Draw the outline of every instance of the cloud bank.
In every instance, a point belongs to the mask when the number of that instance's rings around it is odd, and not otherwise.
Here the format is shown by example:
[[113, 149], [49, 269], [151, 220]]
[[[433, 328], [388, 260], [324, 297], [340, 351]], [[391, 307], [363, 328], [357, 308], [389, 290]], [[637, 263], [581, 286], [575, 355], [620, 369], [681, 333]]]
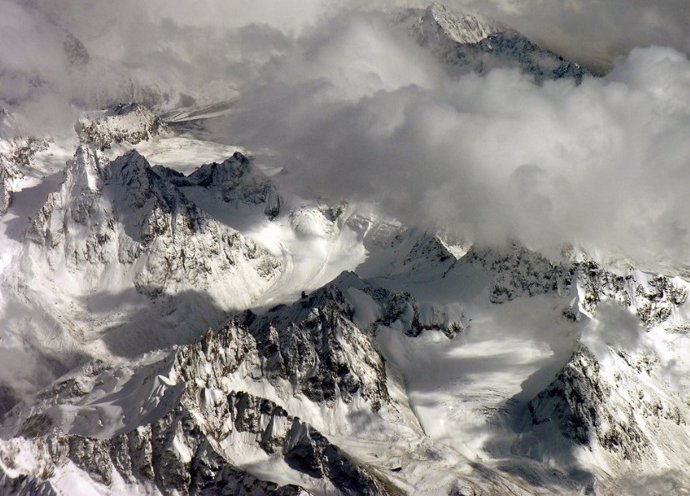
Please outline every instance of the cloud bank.
[[[3, 11], [0, 44], [0, 99], [5, 106], [19, 107], [31, 123], [45, 126], [72, 123], [77, 108], [133, 99], [168, 107], [194, 101], [201, 103], [239, 97], [234, 114], [215, 129], [229, 141], [257, 150], [271, 149], [285, 165], [284, 186], [304, 194], [377, 203], [386, 213], [412, 224], [437, 225], [479, 242], [496, 243], [515, 238], [535, 249], [554, 250], [569, 242], [645, 260], [688, 263], [689, 232], [687, 182], [690, 177], [690, 96], [687, 91], [690, 76], [687, 1], [664, 2], [575, 0], [545, 4], [537, 0], [450, 1], [454, 9], [481, 10], [574, 57], [605, 67], [620, 53], [606, 77], [587, 79], [577, 87], [570, 81], [549, 82], [539, 87], [517, 71], [500, 69], [450, 80], [436, 60], [387, 23], [385, 15], [373, 11], [400, 8], [403, 2], [349, 3], [346, 7], [329, 0], [310, 0], [299, 5], [278, 2], [206, 1], [192, 8], [188, 2], [95, 2], [90, 0], [22, 1], [0, 0]], [[67, 32], [76, 36], [89, 51], [89, 64], [73, 64], [61, 48]]]
[[[270, 145], [286, 163], [285, 183], [303, 194], [321, 193], [325, 198], [374, 200], [389, 214], [407, 222], [444, 227], [481, 243], [501, 243], [514, 238], [535, 249], [553, 251], [570, 242], [648, 261], [687, 262], [690, 226], [686, 213], [690, 207], [686, 185], [690, 177], [690, 147], [686, 139], [690, 130], [690, 65], [685, 55], [673, 49], [658, 47], [636, 49], [619, 61], [605, 78], [589, 78], [578, 86], [567, 80], [535, 85], [531, 79], [513, 70], [493, 70], [484, 76], [470, 75], [451, 81], [430, 64], [427, 54], [393, 40], [375, 17], [347, 17], [345, 29], [336, 22], [326, 39], [317, 34], [296, 44], [297, 51], [268, 63], [258, 85], [245, 92], [235, 115], [221, 127], [228, 135], [256, 149]], [[357, 54], [361, 40], [367, 40], [368, 49]]]

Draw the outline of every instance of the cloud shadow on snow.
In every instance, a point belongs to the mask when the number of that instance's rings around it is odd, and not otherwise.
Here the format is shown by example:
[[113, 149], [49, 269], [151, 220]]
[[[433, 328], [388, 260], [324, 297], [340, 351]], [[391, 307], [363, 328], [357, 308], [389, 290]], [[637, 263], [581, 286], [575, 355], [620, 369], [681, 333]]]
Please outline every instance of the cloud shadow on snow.
[[[106, 327], [100, 332], [98, 337], [112, 354], [122, 357], [133, 358], [147, 352], [195, 342], [207, 329], [214, 329], [231, 315], [232, 311], [222, 308], [205, 292], [194, 290], [186, 290], [173, 295], [163, 295], [150, 299], [149, 303], [132, 312], [125, 320]], [[121, 306], [123, 301], [140, 301], [143, 297], [134, 287], [118, 293], [96, 293], [81, 301], [94, 313], [108, 314]]]
[[[561, 352], [558, 360], [549, 360], [541, 367], [522, 382], [520, 392], [502, 402], [488, 423], [494, 425], [490, 436], [484, 444], [483, 449], [501, 461], [495, 467], [502, 472], [525, 481], [532, 486], [552, 490], [584, 491], [586, 495], [594, 491], [595, 475], [582, 468], [576, 456], [577, 444], [563, 436], [555, 420], [545, 427], [535, 425], [529, 412], [528, 403], [551, 383], [570, 357], [570, 353]], [[539, 443], [535, 442], [535, 438], [542, 438]]]

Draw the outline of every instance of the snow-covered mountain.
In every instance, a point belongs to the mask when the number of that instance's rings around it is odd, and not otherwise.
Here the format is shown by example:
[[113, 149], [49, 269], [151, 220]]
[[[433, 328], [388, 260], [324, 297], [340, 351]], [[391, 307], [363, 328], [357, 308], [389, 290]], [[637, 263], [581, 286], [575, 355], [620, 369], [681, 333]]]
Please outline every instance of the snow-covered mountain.
[[589, 72], [577, 64], [541, 47], [520, 33], [505, 25], [468, 14], [457, 14], [441, 4], [435, 3], [424, 9], [408, 9], [400, 12], [394, 16], [393, 21], [408, 33], [422, 46], [434, 54], [447, 68], [450, 73], [457, 76], [471, 72], [483, 73], [497, 67], [514, 67], [534, 76], [536, 81], [565, 78], [572, 78], [579, 82]]
[[131, 144], [139, 143], [165, 131], [165, 125], [150, 110], [141, 104], [128, 103], [116, 105], [103, 111], [93, 112], [79, 120], [75, 126], [75, 130], [81, 142], [102, 149], [110, 147], [114, 143], [127, 142]]
[[[192, 344], [150, 354], [126, 364], [86, 363], [12, 410], [5, 420], [5, 458], [19, 451], [32, 454], [22, 468], [7, 468], [6, 487], [33, 487], [49, 473], [57, 491], [66, 474], [80, 474], [92, 487], [117, 491], [150, 490], [191, 493], [243, 486], [254, 491], [307, 491], [311, 493], [392, 494], [413, 490], [430, 493], [458, 488], [490, 493], [574, 492], [598, 488], [614, 490], [627, 482], [621, 479], [660, 462], [660, 445], [678, 451], [687, 440], [684, 399], [663, 379], [663, 369], [678, 358], [685, 335], [677, 333], [687, 295], [687, 283], [679, 279], [644, 274], [628, 268], [605, 269], [589, 259], [569, 259], [557, 264], [517, 246], [503, 250], [471, 248], [459, 257], [440, 237], [409, 231], [389, 237], [392, 247], [401, 247], [405, 257], [393, 256], [394, 274], [364, 279], [351, 272], [292, 303], [258, 313], [247, 309]], [[657, 336], [636, 347], [621, 336], [594, 332], [598, 326], [611, 324], [611, 313], [619, 326], [646, 327]], [[546, 348], [536, 348], [532, 328], [546, 325]], [[680, 470], [686, 459], [663, 460]], [[506, 373], [511, 379], [499, 380], [495, 374]]]
[[0, 214], [5, 213], [12, 202], [12, 194], [31, 167], [35, 154], [48, 149], [48, 142], [44, 139], [32, 136], [25, 136], [12, 114], [5, 109], [0, 109]]
[[[32, 137], [23, 133], [9, 112], [0, 113], [0, 360], [0, 493], [21, 495], [124, 494], [384, 495], [681, 494], [689, 486], [690, 323], [689, 282], [686, 270], [653, 271], [626, 259], [566, 245], [559, 255], [540, 253], [516, 242], [489, 245], [471, 242], [431, 226], [408, 226], [362, 200], [302, 198], [281, 187], [283, 169], [260, 154], [209, 137], [214, 118], [233, 111], [225, 95], [214, 105], [187, 103], [175, 109], [126, 102], [82, 113], [68, 136]], [[586, 70], [541, 47], [507, 26], [435, 5], [396, 13], [392, 22], [440, 60], [453, 76], [500, 67], [519, 68], [540, 84], [549, 79], [589, 77]], [[60, 34], [74, 73], [95, 65], [85, 46], [73, 34]]]

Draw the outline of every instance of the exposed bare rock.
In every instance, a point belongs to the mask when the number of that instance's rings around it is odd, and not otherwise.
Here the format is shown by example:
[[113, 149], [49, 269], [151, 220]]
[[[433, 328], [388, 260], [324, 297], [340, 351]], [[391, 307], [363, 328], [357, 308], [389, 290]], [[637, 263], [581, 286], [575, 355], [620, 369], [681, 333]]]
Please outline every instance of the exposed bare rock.
[[166, 127], [159, 118], [152, 113], [147, 107], [136, 103], [122, 103], [111, 107], [103, 111], [89, 113], [75, 124], [75, 130], [81, 142], [100, 149], [110, 148], [112, 144], [125, 142], [133, 145], [146, 140], [165, 131]]

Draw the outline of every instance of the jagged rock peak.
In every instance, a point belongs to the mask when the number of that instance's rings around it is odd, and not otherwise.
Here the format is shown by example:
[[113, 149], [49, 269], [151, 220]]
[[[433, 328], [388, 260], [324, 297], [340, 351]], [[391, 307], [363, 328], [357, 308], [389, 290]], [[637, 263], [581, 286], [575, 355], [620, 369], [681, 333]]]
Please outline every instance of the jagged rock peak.
[[81, 146], [66, 168], [64, 181], [59, 191], [50, 194], [44, 205], [31, 221], [27, 234], [28, 239], [40, 245], [61, 250], [44, 252], [51, 260], [56, 257], [75, 270], [90, 270], [95, 281], [114, 264], [119, 264], [122, 271], [129, 273], [135, 287], [141, 293], [156, 296], [167, 289], [173, 292], [185, 287], [208, 288], [214, 278], [225, 277], [232, 273], [237, 279], [224, 279], [225, 289], [243, 287], [244, 293], [237, 298], [249, 298], [273, 279], [280, 264], [259, 246], [239, 233], [216, 222], [187, 198], [178, 187], [156, 173], [145, 158], [134, 149], [109, 163], [97, 151], [87, 146]]
[[135, 144], [148, 139], [166, 130], [166, 126], [153, 112], [143, 105], [131, 102], [118, 104], [101, 111], [87, 113], [84, 117], [80, 118], [75, 125], [75, 130], [81, 142], [93, 146], [103, 149], [111, 147], [113, 143], [120, 143], [124, 142]]
[[251, 166], [251, 162], [246, 156], [239, 152], [235, 152], [232, 156], [221, 163], [215, 162], [203, 165], [189, 175], [190, 182], [196, 185], [206, 187], [213, 186], [236, 185], [239, 180], [248, 173]]
[[628, 352], [611, 348], [597, 351], [602, 357], [596, 356], [587, 345], [579, 344], [552, 383], [528, 403], [529, 422], [536, 432], [546, 433], [548, 429], [553, 429], [562, 437], [589, 450], [600, 449], [612, 460], [631, 462], [645, 460], [649, 463], [659, 463], [658, 453], [652, 447], [664, 433], [673, 432], [686, 436], [686, 404], [679, 398], [648, 381], [659, 367], [659, 359], [653, 352], [644, 349]]
[[447, 7], [440, 3], [434, 2], [426, 9], [421, 21], [420, 29], [424, 31], [434, 27], [439, 28], [450, 38], [456, 42], [466, 44], [477, 43], [495, 33], [508, 30], [508, 28], [497, 23], [484, 20], [476, 16], [468, 14], [463, 14], [457, 15], [449, 10]]
[[25, 135], [14, 114], [6, 109], [0, 107], [0, 215], [6, 212], [12, 203], [13, 193], [18, 187], [20, 181], [24, 178], [28, 168], [34, 164], [34, 155], [48, 148], [49, 144], [47, 140]]
[[264, 212], [269, 218], [273, 219], [279, 214], [283, 201], [275, 185], [248, 157], [237, 151], [232, 156], [220, 163], [216, 162], [202, 165], [187, 177], [175, 171], [164, 167], [157, 166], [155, 170], [174, 184], [181, 187], [196, 186], [206, 188], [224, 202], [248, 205], [259, 205], [264, 204]]
[[[65, 170], [64, 184], [70, 189], [78, 188], [95, 192], [100, 190], [103, 186], [104, 172], [102, 163], [102, 159], [97, 152], [83, 145], [77, 148], [73, 160], [69, 161]], [[73, 191], [74, 194], [80, 191]]]
[[119, 189], [128, 200], [131, 206], [141, 209], [148, 201], [156, 200], [167, 207], [166, 210], [170, 211], [180, 195], [176, 190], [172, 188], [154, 172], [146, 158], [135, 150], [131, 150], [110, 163], [108, 170], [108, 182]]
[[314, 401], [329, 402], [341, 399], [347, 403], [357, 396], [370, 401], [375, 410], [389, 400], [383, 358], [375, 348], [369, 335], [352, 322], [353, 311], [340, 288], [335, 285], [330, 285], [290, 306], [278, 306], [260, 318], [249, 311], [241, 323], [249, 330], [257, 344], [257, 352], [265, 359], [264, 372], [271, 379], [287, 379], [295, 389]]
[[[38, 396], [39, 403], [31, 410], [15, 409], [11, 429], [32, 442], [38, 456], [53, 473], [70, 461], [86, 472], [93, 481], [110, 487], [117, 472], [128, 483], [152, 484], [164, 493], [205, 494], [201, 489], [238, 488], [236, 494], [305, 494], [301, 488], [291, 485], [282, 487], [260, 480], [236, 467], [243, 462], [241, 449], [259, 450], [274, 460], [283, 460], [291, 470], [308, 476], [319, 492], [374, 495], [399, 494], [398, 490], [377, 472], [350, 456], [305, 420], [274, 401], [237, 388], [232, 377], [249, 373], [255, 379], [263, 378], [278, 387], [287, 379], [293, 384], [292, 395], [299, 392], [316, 402], [343, 400], [348, 403], [356, 392], [367, 393], [368, 364], [379, 368], [381, 387], [386, 388], [382, 360], [371, 346], [361, 349], [360, 344], [369, 340], [355, 329], [349, 331], [334, 306], [328, 315], [321, 312], [306, 327], [302, 322], [284, 328], [279, 322], [255, 319], [248, 313], [249, 327], [231, 322], [217, 332], [209, 332], [197, 343], [178, 347], [162, 361], [143, 366], [141, 374], [132, 376], [121, 370], [96, 362], [85, 366], [79, 375], [66, 377]], [[119, 418], [91, 415], [102, 408], [99, 387], [122, 379], [122, 391], [136, 389], [140, 394], [126, 405], [121, 424]], [[312, 308], [311, 313], [327, 309]], [[108, 436], [100, 435], [104, 427]]]

